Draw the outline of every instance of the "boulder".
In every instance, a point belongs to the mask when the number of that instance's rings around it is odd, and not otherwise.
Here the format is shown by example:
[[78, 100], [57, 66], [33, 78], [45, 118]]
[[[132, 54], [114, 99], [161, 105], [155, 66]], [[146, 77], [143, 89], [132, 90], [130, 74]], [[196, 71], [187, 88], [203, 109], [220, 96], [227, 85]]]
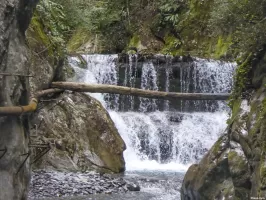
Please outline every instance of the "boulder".
[[223, 135], [214, 145], [205, 157], [203, 158], [199, 164], [195, 164], [190, 167], [187, 172], [184, 178], [181, 190], [181, 196], [183, 200], [199, 200], [203, 199], [208, 200], [218, 199], [216, 200], [228, 199], [234, 192], [233, 184], [228, 166], [228, 152], [229, 144], [226, 135]]
[[99, 171], [119, 173], [125, 171], [125, 164], [123, 156], [123, 152], [125, 149], [125, 145], [108, 113], [103, 107], [100, 102], [86, 94], [65, 92], [50, 102], [44, 104], [42, 109], [35, 113], [32, 119], [32, 127], [37, 127], [36, 132], [37, 137], [32, 142], [36, 143], [40, 142], [52, 144], [50, 152], [39, 161], [35, 166], [39, 168], [46, 168], [60, 170], [83, 171], [95, 169]]
[[[247, 75], [253, 83], [246, 88], [247, 91], [243, 91], [242, 96], [231, 100], [232, 111], [232, 115], [228, 122], [228, 126], [226, 134], [219, 139], [201, 161], [198, 165], [194, 165], [190, 167], [185, 176], [182, 187], [181, 192], [183, 200], [191, 200], [204, 199], [202, 200], [220, 199], [227, 200], [232, 199], [236, 200], [261, 199], [265, 198], [266, 194], [266, 116], [266, 99], [265, 76], [265, 66], [266, 50], [264, 50], [264, 56], [261, 52], [251, 63], [252, 67], [251, 73]], [[238, 78], [245, 79], [238, 74]], [[245, 84], [251, 84], [247, 80]], [[223, 143], [227, 145], [221, 146]]]

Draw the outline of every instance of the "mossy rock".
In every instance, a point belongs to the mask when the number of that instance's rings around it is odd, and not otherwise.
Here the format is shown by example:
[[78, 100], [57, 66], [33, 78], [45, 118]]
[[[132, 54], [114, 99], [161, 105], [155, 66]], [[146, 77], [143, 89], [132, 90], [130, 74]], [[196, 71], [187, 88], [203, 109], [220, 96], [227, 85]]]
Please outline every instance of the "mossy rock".
[[51, 41], [47, 34], [44, 31], [44, 23], [43, 25], [40, 19], [40, 16], [39, 16], [36, 11], [33, 16], [29, 27], [26, 34], [27, 38], [27, 41], [31, 50], [35, 52], [36, 54], [40, 54], [41, 56], [46, 57], [52, 64], [54, 61], [54, 52], [53, 50]]
[[164, 37], [165, 44], [162, 50], [161, 49], [161, 53], [174, 56], [182, 54], [179, 50], [182, 44], [182, 41], [181, 41], [177, 38], [172, 35], [168, 35]]
[[[78, 28], [72, 36], [67, 43], [67, 50], [69, 53], [81, 51], [87, 51], [88, 53], [93, 51], [94, 45], [95, 45], [93, 39], [94, 41], [94, 37], [92, 37], [92, 35], [87, 29], [83, 28]], [[87, 46], [82, 48], [83, 45], [85, 45]]]
[[[125, 171], [125, 164], [123, 156], [123, 152], [125, 149], [125, 144], [118, 132], [108, 113], [97, 100], [85, 94], [75, 93], [69, 93], [65, 92], [58, 97], [57, 99], [59, 103], [55, 105], [52, 103], [47, 103], [44, 108], [34, 115], [32, 122], [40, 125], [38, 129], [41, 140], [52, 143], [52, 150], [42, 159], [35, 165], [39, 168], [52, 168], [58, 170], [60, 170], [64, 168], [68, 170], [78, 170], [83, 171], [96, 169], [98, 171], [119, 173]], [[65, 167], [61, 165], [66, 165]]]
[[227, 155], [228, 147], [228, 142], [225, 134], [224, 136], [220, 137], [217, 143], [215, 143], [208, 153], [204, 157], [198, 165], [192, 165], [188, 170], [184, 178], [181, 190], [181, 199], [184, 200], [194, 199], [197, 200], [202, 199], [207, 200], [220, 199], [224, 199], [229, 200], [230, 196], [234, 196], [234, 192], [233, 183], [230, 174]]
[[228, 160], [230, 172], [235, 190], [235, 196], [241, 199], [248, 199], [250, 198], [250, 194], [251, 184], [249, 166], [247, 160], [243, 151], [240, 145], [239, 145], [235, 148], [230, 150], [228, 154]]

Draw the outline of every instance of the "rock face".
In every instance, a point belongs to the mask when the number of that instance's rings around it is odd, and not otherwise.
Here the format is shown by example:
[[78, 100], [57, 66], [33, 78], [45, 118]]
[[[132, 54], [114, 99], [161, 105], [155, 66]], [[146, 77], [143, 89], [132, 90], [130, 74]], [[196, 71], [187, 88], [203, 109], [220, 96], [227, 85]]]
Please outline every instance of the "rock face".
[[[237, 199], [246, 200], [254, 198], [265, 198], [266, 194], [266, 105], [266, 89], [265, 85], [266, 69], [266, 54], [264, 49], [264, 52], [260, 52], [256, 58], [252, 58], [252, 61], [249, 67], [250, 70], [248, 74], [250, 82], [246, 80], [245, 84], [249, 84], [246, 90], [250, 95], [234, 98], [232, 108], [232, 116], [228, 123], [228, 128], [226, 132], [214, 145], [205, 157], [201, 161], [198, 165], [192, 165], [189, 169], [184, 179], [181, 192], [183, 200], [211, 200], [215, 199], [222, 200]], [[239, 71], [237, 76], [239, 77]]]
[[[23, 164], [28, 152], [28, 121], [27, 116], [13, 117], [15, 116], [9, 116], [5, 117], [0, 117], [0, 189], [0, 199], [7, 200], [26, 199], [29, 179], [29, 171], [30, 169], [28, 160]], [[36, 1], [12, 0], [14, 1], [4, 0], [0, 2], [0, 72], [4, 72], [22, 74], [26, 74], [28, 63], [28, 53], [25, 42], [24, 32], [28, 26], [32, 11], [32, 9], [35, 5]], [[0, 75], [0, 106], [15, 105], [24, 105], [28, 103], [28, 98], [27, 98], [29, 90], [28, 83], [28, 78], [15, 76], [4, 76]]]
[[[30, 142], [35, 143], [50, 143], [52, 149], [41, 161], [37, 163], [37, 168], [47, 168], [61, 170], [69, 170], [73, 171], [78, 170], [84, 171], [94, 169], [107, 172], [123, 172], [125, 169], [125, 164], [123, 156], [123, 152], [125, 149], [125, 145], [108, 113], [97, 100], [85, 94], [77, 93], [67, 93], [65, 92], [58, 97], [53, 101], [44, 104], [42, 109], [41, 109], [33, 116], [32, 123], [33, 127], [37, 127], [36, 132], [37, 137]], [[38, 154], [38, 149], [34, 152]]]

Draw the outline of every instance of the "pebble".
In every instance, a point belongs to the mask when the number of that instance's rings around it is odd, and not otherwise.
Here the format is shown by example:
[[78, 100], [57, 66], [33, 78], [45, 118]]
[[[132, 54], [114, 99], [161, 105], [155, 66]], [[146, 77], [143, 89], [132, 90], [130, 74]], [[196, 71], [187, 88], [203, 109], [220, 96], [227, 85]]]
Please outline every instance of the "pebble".
[[59, 197], [76, 196], [81, 196], [91, 194], [96, 194], [103, 193], [107, 194], [118, 193], [125, 193], [129, 191], [140, 191], [140, 186], [136, 183], [131, 182], [122, 178], [113, 178], [109, 175], [100, 175], [99, 173], [91, 172], [82, 173], [78, 172], [77, 173], [71, 172], [61, 172], [40, 170], [32, 172], [32, 177], [30, 187], [29, 196], [29, 200], [39, 198]]

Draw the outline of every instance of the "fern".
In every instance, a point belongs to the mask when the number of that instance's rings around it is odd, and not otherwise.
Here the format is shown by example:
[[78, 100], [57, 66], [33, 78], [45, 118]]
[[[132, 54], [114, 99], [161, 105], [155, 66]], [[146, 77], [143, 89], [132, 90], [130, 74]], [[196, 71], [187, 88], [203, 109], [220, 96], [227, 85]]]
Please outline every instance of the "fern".
[[161, 20], [161, 24], [166, 24], [170, 25], [174, 27], [179, 23], [179, 13], [183, 10], [186, 5], [185, 1], [179, 0], [161, 0], [159, 3], [159, 9], [162, 21]]

